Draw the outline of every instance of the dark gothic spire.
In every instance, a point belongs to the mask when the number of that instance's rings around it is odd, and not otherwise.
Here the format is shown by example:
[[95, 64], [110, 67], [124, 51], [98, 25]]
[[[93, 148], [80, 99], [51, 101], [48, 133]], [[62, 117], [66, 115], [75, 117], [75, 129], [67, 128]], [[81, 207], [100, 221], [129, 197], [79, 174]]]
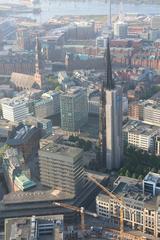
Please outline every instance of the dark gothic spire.
[[105, 71], [105, 78], [104, 87], [108, 90], [110, 90], [114, 89], [115, 85], [114, 87], [114, 81], [112, 77], [112, 68], [111, 61], [110, 50], [109, 37], [107, 43], [107, 48], [104, 55], [105, 69], [106, 73]]
[[41, 47], [41, 44], [38, 38], [38, 35], [36, 35], [36, 39], [35, 52], [35, 72], [41, 74], [42, 72], [42, 67], [43, 69], [42, 64]]

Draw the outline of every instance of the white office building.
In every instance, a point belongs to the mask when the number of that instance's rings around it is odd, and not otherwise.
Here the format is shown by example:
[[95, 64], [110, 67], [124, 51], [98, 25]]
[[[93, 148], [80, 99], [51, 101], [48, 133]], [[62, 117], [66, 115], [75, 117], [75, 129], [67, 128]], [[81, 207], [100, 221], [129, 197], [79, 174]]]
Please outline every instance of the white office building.
[[119, 21], [115, 23], [114, 26], [114, 36], [120, 38], [126, 38], [128, 34], [128, 24], [124, 22], [120, 21]]
[[153, 126], [149, 124], [145, 124], [144, 122], [133, 120], [129, 120], [123, 127], [123, 138], [124, 142], [128, 143], [128, 144], [132, 145], [137, 148], [141, 149], [148, 152], [154, 153], [155, 149], [155, 143], [156, 135], [160, 132], [160, 128], [156, 126]]
[[144, 195], [146, 193], [148, 193], [154, 196], [160, 194], [160, 174], [155, 173], [151, 172], [149, 172], [145, 177], [143, 181], [143, 191]]
[[2, 100], [1, 103], [3, 118], [12, 122], [20, 122], [26, 118], [27, 116], [33, 114], [30, 111], [29, 100], [22, 97], [16, 97], [12, 99], [8, 99], [8, 98]]

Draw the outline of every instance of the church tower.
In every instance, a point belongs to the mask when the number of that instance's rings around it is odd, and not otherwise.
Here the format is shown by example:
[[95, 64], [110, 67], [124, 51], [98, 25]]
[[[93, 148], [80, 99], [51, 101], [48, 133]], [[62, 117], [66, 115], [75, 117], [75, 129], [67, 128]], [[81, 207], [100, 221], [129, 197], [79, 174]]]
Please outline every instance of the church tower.
[[38, 38], [38, 36], [36, 36], [35, 54], [35, 75], [34, 73], [35, 82], [40, 86], [38, 87], [43, 88], [45, 86], [44, 71], [44, 66], [42, 57], [41, 48], [41, 44]]
[[102, 84], [102, 96], [101, 101], [102, 105], [101, 110], [101, 127], [100, 131], [101, 143], [101, 152], [103, 168], [105, 168], [108, 170], [112, 170], [120, 168], [122, 161], [123, 148], [122, 139], [122, 90], [120, 86], [115, 86], [114, 81], [112, 77], [112, 69], [110, 51], [109, 41], [108, 39], [107, 48], [104, 55], [105, 73], [105, 77]]

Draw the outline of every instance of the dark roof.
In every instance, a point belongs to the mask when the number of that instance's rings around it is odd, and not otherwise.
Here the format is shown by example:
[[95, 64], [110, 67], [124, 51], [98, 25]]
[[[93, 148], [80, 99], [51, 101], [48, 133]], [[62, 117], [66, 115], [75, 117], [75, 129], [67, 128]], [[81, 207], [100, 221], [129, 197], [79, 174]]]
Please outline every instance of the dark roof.
[[33, 135], [39, 131], [40, 130], [35, 127], [22, 124], [20, 124], [20, 125], [13, 129], [9, 137], [8, 138], [6, 143], [13, 146], [24, 144], [28, 142], [33, 136]]
[[107, 47], [107, 48], [104, 55], [105, 69], [105, 79], [103, 84], [104, 86], [107, 90], [111, 90], [114, 89], [115, 85], [114, 86], [114, 81], [112, 77], [112, 67], [111, 62], [110, 49], [109, 40], [108, 38]]

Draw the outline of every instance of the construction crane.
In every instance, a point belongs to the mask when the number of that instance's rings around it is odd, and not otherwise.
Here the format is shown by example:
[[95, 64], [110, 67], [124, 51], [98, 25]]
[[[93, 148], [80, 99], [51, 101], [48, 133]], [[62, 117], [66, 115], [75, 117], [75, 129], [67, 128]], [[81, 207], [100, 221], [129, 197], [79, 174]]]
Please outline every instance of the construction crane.
[[80, 214], [81, 224], [81, 230], [84, 231], [85, 229], [85, 223], [84, 219], [85, 221], [84, 217], [86, 215], [84, 214], [89, 215], [93, 217], [97, 217], [99, 216], [95, 213], [90, 212], [84, 209], [84, 207], [79, 207], [81, 208], [68, 204], [61, 203], [57, 202], [54, 202], [53, 205], [61, 207], [72, 210], [79, 213]]
[[[130, 235], [130, 236], [132, 235], [133, 237], [132, 239], [138, 240], [142, 240], [147, 239], [143, 237], [133, 236], [132, 234], [128, 234], [127, 232], [127, 235], [124, 231], [124, 208], [127, 209], [129, 208], [125, 205], [125, 204], [123, 200], [123, 198], [120, 198], [115, 195], [111, 192], [105, 187], [98, 182], [94, 177], [90, 176], [87, 177], [96, 184], [99, 188], [113, 199], [115, 199], [118, 203], [120, 207], [120, 239], [123, 240], [125, 236], [126, 236], [126, 237]], [[130, 209], [129, 210], [130, 212]]]

